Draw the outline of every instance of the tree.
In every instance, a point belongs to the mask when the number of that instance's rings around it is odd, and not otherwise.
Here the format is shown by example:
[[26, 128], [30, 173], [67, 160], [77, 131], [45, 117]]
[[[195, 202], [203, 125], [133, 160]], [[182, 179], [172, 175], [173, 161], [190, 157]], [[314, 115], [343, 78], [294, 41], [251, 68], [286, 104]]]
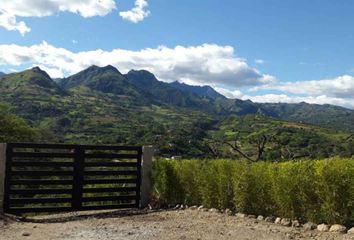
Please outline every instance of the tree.
[[34, 141], [38, 136], [38, 131], [28, 126], [26, 122], [21, 118], [14, 115], [10, 113], [9, 108], [9, 106], [4, 104], [0, 103], [0, 142], [23, 142]]

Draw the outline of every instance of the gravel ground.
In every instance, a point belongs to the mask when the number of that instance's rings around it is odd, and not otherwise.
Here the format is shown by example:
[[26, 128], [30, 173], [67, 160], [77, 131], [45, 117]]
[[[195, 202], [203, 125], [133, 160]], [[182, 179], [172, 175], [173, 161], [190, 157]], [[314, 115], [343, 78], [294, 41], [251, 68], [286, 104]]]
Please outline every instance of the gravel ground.
[[45, 216], [28, 219], [18, 219], [7, 217], [0, 218], [0, 240], [26, 239], [45, 240], [55, 240], [59, 239], [70, 240], [77, 240], [122, 239], [126, 240], [141, 239], [147, 240], [152, 239], [184, 240], [185, 239], [216, 240], [231, 239], [248, 239], [253, 240], [260, 239], [264, 240], [303, 239], [335, 240], [336, 239], [354, 239], [354, 235], [346, 234], [336, 234], [327, 232], [309, 231], [305, 231], [301, 228], [286, 227], [246, 217], [229, 216], [225, 214], [213, 212], [205, 212], [187, 209], [187, 210], [151, 211], [136, 211], [130, 210], [97, 212], [75, 213]]

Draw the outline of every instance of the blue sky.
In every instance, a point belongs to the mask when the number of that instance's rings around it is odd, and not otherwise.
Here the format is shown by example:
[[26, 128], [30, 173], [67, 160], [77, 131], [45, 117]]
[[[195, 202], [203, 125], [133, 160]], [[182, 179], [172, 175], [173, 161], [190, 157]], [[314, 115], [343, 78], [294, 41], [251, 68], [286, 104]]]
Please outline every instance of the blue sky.
[[0, 9], [0, 71], [8, 72], [21, 70], [38, 64], [54, 77], [67, 76], [92, 64], [103, 65], [112, 64], [123, 72], [133, 68], [142, 68], [152, 71], [163, 81], [179, 80], [191, 84], [210, 85], [229, 97], [272, 102], [293, 102], [306, 101], [312, 103], [329, 103], [354, 108], [354, 13], [354, 2], [350, 0], [335, 1], [329, 0], [182, 0], [104, 0], [100, 2], [96, 0], [3, 0]]

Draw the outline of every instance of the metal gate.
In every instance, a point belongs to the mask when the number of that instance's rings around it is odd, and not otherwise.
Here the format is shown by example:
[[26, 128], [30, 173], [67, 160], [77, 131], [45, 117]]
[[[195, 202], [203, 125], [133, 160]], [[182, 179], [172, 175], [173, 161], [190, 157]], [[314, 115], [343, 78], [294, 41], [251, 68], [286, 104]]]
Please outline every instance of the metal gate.
[[138, 208], [140, 199], [142, 147], [130, 146], [101, 146], [79, 145], [41, 144], [12, 143], [7, 144], [6, 157], [5, 191], [4, 206], [4, 212], [18, 214], [32, 212], [52, 212], [109, 209], [128, 208]]

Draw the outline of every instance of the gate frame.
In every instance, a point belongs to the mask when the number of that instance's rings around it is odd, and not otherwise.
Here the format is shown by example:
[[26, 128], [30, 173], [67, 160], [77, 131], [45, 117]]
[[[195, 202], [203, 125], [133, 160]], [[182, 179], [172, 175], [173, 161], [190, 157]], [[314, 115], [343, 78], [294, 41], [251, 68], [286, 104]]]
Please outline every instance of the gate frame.
[[[138, 168], [140, 178], [139, 180], [140, 188], [140, 192], [136, 193], [140, 201], [137, 203], [139, 208], [143, 208], [147, 207], [150, 202], [152, 190], [151, 175], [153, 159], [154, 150], [153, 146], [143, 146], [139, 152], [141, 155], [141, 164]], [[8, 150], [8, 143], [0, 143], [0, 213], [4, 213], [5, 193], [5, 188], [8, 187], [6, 181], [6, 165]], [[80, 210], [81, 201], [78, 202], [74, 199], [80, 200], [82, 194], [79, 190], [72, 195], [73, 203], [75, 202], [74, 208]], [[83, 165], [79, 163], [84, 160], [83, 154], [78, 154], [78, 159], [74, 159], [74, 166], [73, 173], [76, 167], [79, 172]], [[80, 184], [81, 181], [78, 177], [76, 180], [74, 176], [73, 182], [76, 184]], [[80, 148], [81, 145], [72, 145], [76, 146], [75, 150], [79, 150], [79, 152], [82, 152], [83, 148]], [[98, 145], [101, 146], [109, 146], [107, 145]], [[80, 204], [77, 207], [76, 204]], [[32, 144], [31, 142], [27, 144]]]
[[2, 213], [4, 212], [4, 208], [5, 190], [5, 180], [6, 162], [6, 154], [7, 144], [5, 143], [0, 143], [0, 213]]

